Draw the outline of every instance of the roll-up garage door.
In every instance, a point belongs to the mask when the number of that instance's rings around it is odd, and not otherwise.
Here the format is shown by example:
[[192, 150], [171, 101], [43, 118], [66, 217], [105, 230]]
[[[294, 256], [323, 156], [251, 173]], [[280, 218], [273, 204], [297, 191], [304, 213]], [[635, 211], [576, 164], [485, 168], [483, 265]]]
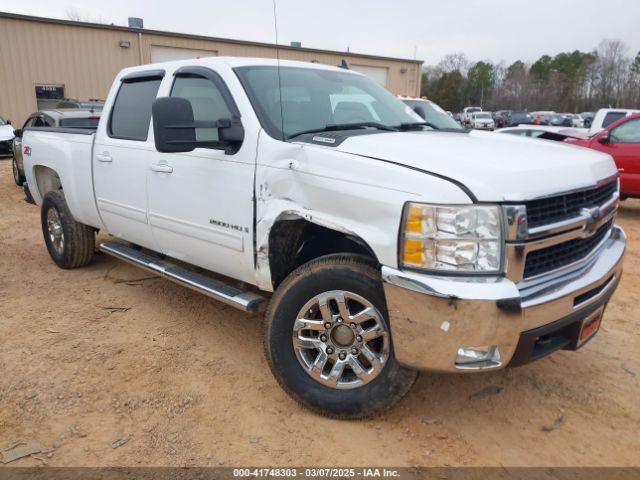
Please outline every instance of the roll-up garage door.
[[151, 62], [154, 63], [178, 60], [182, 60], [193, 59], [199, 57], [201, 58], [213, 56], [217, 56], [217, 51], [192, 49], [177, 47], [151, 45]]
[[349, 67], [355, 71], [363, 74], [367, 76], [382, 86], [386, 88], [387, 87], [388, 73], [388, 68], [384, 67], [376, 67], [360, 65], [353, 64]]

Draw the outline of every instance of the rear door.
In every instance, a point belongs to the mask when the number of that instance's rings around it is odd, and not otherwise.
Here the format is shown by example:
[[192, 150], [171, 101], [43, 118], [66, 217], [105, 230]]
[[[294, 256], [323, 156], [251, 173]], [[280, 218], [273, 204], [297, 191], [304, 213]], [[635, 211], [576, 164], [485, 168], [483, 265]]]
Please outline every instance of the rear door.
[[109, 112], [106, 121], [101, 122], [97, 132], [93, 154], [95, 195], [101, 217], [109, 232], [113, 235], [157, 251], [157, 246], [153, 239], [147, 216], [147, 193], [146, 176], [155, 152], [153, 141], [149, 137], [152, 103], [155, 99], [164, 74], [163, 70], [154, 70], [127, 75], [122, 78], [115, 97], [111, 105], [106, 105], [105, 112]]

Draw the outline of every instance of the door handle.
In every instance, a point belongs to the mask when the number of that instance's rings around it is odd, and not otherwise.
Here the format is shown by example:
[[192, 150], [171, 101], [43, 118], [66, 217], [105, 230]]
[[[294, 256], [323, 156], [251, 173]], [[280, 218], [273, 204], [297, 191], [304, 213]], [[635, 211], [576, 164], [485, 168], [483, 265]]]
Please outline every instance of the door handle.
[[150, 169], [155, 172], [164, 173], [172, 173], [174, 169], [170, 166], [166, 164], [154, 164], [150, 166]]
[[112, 157], [110, 156], [108, 152], [104, 152], [100, 154], [96, 154], [96, 159], [100, 162], [105, 163], [109, 163], [113, 161]]

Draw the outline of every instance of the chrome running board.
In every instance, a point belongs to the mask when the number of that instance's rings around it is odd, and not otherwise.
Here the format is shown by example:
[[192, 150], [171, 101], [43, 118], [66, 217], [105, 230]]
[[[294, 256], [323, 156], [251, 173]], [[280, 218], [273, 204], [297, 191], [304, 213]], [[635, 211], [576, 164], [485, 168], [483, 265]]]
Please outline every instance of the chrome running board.
[[190, 270], [158, 257], [135, 249], [123, 244], [114, 242], [102, 242], [98, 247], [100, 251], [191, 289], [219, 301], [243, 311], [253, 313], [258, 312], [266, 299], [255, 293], [242, 290], [216, 279]]

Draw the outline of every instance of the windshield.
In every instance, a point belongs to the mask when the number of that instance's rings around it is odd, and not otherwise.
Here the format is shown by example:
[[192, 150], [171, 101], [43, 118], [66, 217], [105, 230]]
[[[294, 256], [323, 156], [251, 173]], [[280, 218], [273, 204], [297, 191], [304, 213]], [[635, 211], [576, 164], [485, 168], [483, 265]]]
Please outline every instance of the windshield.
[[474, 118], [479, 119], [492, 119], [491, 115], [488, 113], [475, 113], [474, 116]]
[[0, 126], [5, 125], [6, 123], [6, 122], [1, 116], [0, 118]]
[[96, 129], [98, 125], [99, 121], [99, 117], [91, 117], [87, 118], [66, 118], [60, 120], [60, 126], [68, 128], [77, 128]]
[[308, 68], [270, 66], [249, 66], [236, 68], [235, 70], [258, 116], [263, 127], [272, 137], [283, 140], [301, 132], [317, 129], [323, 129], [328, 125], [337, 125], [369, 122], [389, 127], [394, 127], [408, 123], [417, 123], [423, 121], [421, 117], [381, 86], [364, 76], [347, 72]]
[[471, 113], [480, 112], [482, 111], [482, 109], [477, 107], [472, 107], [470, 108], [466, 109], [467, 113]]
[[418, 108], [417, 112], [421, 117], [424, 113], [424, 120], [440, 129], [461, 129], [460, 125], [439, 106], [433, 102], [422, 100], [416, 100], [406, 99], [402, 102], [404, 103], [413, 109]]
[[516, 120], [521, 120], [525, 119], [527, 120], [531, 119], [531, 115], [527, 113], [512, 113], [511, 116], [512, 119]]

